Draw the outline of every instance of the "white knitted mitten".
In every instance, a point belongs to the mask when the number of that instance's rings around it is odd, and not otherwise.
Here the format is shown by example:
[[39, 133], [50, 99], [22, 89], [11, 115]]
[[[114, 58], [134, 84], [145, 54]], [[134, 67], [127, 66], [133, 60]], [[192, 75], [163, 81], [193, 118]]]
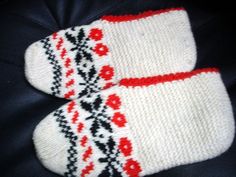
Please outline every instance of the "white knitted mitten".
[[196, 50], [191, 28], [186, 11], [180, 7], [174, 9], [170, 9], [155, 11], [148, 11], [138, 15], [114, 16], [105, 16], [88, 25], [74, 27], [57, 32], [39, 41], [34, 43], [26, 50], [25, 57], [25, 71], [28, 81], [36, 88], [52, 95], [69, 99], [73, 99], [96, 92], [109, 87], [117, 83], [120, 79], [125, 78], [149, 76], [176, 72], [189, 71], [193, 69], [196, 61]]
[[234, 121], [230, 101], [217, 69], [211, 68], [206, 69], [196, 70], [191, 72], [181, 73], [138, 79], [123, 79], [118, 86], [100, 92], [89, 97], [79, 99], [72, 101], [58, 109], [46, 117], [37, 127], [33, 137], [38, 157], [45, 167], [56, 173], [67, 176], [83, 177], [87, 175], [91, 177], [104, 176], [108, 177], [117, 176], [136, 177], [150, 174], [179, 165], [201, 161], [212, 158], [219, 155], [228, 149], [232, 142], [234, 135]]

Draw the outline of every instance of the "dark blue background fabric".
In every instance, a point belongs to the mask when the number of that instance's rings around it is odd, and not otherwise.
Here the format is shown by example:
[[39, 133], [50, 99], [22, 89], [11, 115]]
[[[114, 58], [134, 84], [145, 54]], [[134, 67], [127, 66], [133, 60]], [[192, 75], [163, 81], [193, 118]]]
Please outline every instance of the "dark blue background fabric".
[[[0, 109], [0, 177], [57, 177], [58, 175], [51, 172], [44, 168], [36, 157], [32, 140], [32, 133], [36, 125], [48, 114], [68, 101], [53, 97], [35, 89], [26, 81], [24, 74], [24, 54], [25, 50], [31, 43], [47, 36], [56, 31], [72, 26], [86, 24], [90, 23], [105, 14], [124, 14], [137, 13], [145, 10], [184, 6], [189, 14], [193, 31], [197, 45], [198, 59], [196, 68], [209, 67], [217, 67], [221, 70], [223, 79], [231, 99], [235, 114], [236, 106], [236, 39], [235, 34], [236, 30], [234, 26], [236, 22], [234, 15], [233, 5], [226, 1], [207, 5], [198, 1], [156, 0], [59, 0], [1, 0], [0, 3]], [[236, 144], [234, 140], [232, 147], [222, 155], [216, 158], [202, 162], [177, 167], [151, 175], [149, 177], [236, 177]]]

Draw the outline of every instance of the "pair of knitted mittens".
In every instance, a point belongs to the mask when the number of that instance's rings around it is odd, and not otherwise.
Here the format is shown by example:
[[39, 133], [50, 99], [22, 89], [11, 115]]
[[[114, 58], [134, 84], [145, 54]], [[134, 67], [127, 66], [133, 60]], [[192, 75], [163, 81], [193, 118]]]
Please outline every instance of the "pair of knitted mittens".
[[25, 71], [28, 81], [36, 88], [54, 96], [72, 100], [50, 114], [38, 124], [33, 135], [33, 139], [38, 157], [44, 166], [54, 172], [69, 177], [135, 177], [149, 175], [175, 166], [202, 161], [219, 155], [228, 149], [234, 138], [234, 121], [230, 101], [217, 68], [209, 68], [193, 70], [196, 60], [196, 48], [187, 14], [183, 8], [174, 8], [164, 10], [149, 11], [136, 15], [114, 16], [105, 16], [88, 25], [74, 27], [54, 33], [50, 36], [34, 43], [27, 49], [25, 56]]

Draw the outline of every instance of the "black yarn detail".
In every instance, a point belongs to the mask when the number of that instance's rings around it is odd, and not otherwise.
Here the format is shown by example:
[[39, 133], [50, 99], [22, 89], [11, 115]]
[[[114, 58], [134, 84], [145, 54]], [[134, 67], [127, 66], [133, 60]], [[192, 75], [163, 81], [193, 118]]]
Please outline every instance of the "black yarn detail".
[[51, 47], [52, 46], [48, 37], [43, 39], [39, 42], [43, 43], [43, 47], [45, 50], [45, 54], [47, 55], [49, 62], [52, 66], [53, 70], [53, 80], [51, 90], [53, 95], [55, 96], [60, 95], [60, 90], [62, 78], [62, 67], [61, 67], [56, 59], [56, 56], [55, 56]]
[[[120, 152], [115, 141], [114, 140], [112, 135], [113, 131], [111, 125], [111, 117], [106, 114], [107, 106], [105, 105], [103, 100], [100, 95], [96, 95], [96, 98], [91, 102], [85, 101], [85, 99], [80, 101], [80, 104], [83, 109], [90, 113], [90, 116], [86, 118], [86, 120], [90, 120], [92, 121], [91, 125], [90, 130], [91, 133], [94, 138], [94, 142], [98, 148], [104, 155], [106, 157], [98, 159], [100, 163], [106, 163], [106, 165], [104, 169], [98, 177], [114, 177], [112, 176], [120, 177], [122, 176], [122, 172], [118, 170], [117, 166], [122, 167], [122, 165], [117, 158], [118, 158]], [[115, 163], [116, 165], [113, 164]]]
[[92, 49], [89, 46], [87, 42], [90, 40], [89, 38], [85, 36], [85, 33], [83, 28], [81, 28], [77, 34], [78, 35], [74, 36], [66, 31], [65, 35], [68, 41], [69, 41], [75, 46], [69, 50], [74, 51], [76, 50], [77, 52], [75, 59], [76, 63], [79, 64], [81, 60], [81, 59], [85, 59], [91, 62], [93, 62], [93, 58], [91, 53]]
[[102, 128], [110, 133], [112, 133], [112, 129], [110, 123], [110, 117], [107, 115], [105, 110], [107, 109], [106, 105], [103, 104], [103, 100], [102, 99], [98, 94], [97, 97], [93, 102], [88, 102], [81, 100], [81, 102], [80, 103], [82, 108], [89, 112], [90, 112], [91, 115], [85, 119], [87, 120], [92, 119], [92, 121], [93, 121], [90, 129], [93, 136], [96, 137], [98, 132], [100, 128]]
[[70, 50], [71, 51], [77, 51], [76, 55], [74, 59], [77, 67], [77, 74], [81, 77], [83, 81], [78, 84], [83, 87], [83, 88], [79, 94], [78, 92], [78, 98], [85, 96], [91, 96], [91, 94], [98, 92], [102, 89], [101, 88], [98, 84], [98, 82], [100, 78], [96, 69], [95, 70], [94, 60], [92, 56], [92, 52], [93, 52], [91, 47], [89, 47], [88, 42], [90, 39], [86, 36], [83, 28], [80, 28], [80, 29], [76, 35], [73, 35], [68, 32], [65, 33], [65, 36], [67, 39], [73, 46]]
[[67, 170], [64, 174], [65, 177], [76, 177], [75, 172], [76, 174], [77, 168], [76, 164], [77, 160], [77, 156], [78, 152], [77, 153], [76, 146], [77, 148], [76, 142], [78, 139], [78, 138], [73, 132], [66, 118], [63, 114], [63, 110], [61, 109], [57, 109], [54, 114], [54, 117], [56, 117], [56, 122], [58, 122], [58, 126], [60, 127], [61, 131], [64, 135], [65, 138], [69, 140], [70, 146], [68, 150], [67, 151], [69, 155], [67, 158], [68, 162], [67, 166]]
[[91, 94], [98, 92], [102, 89], [101, 88], [98, 84], [98, 82], [100, 78], [98, 75], [94, 65], [92, 66], [91, 66], [88, 72], [84, 72], [81, 70], [79, 70], [79, 66], [77, 70], [78, 74], [82, 77], [84, 82], [79, 83], [79, 85], [84, 86], [84, 89], [79, 93], [79, 97], [86, 96], [84, 95], [91, 96]]

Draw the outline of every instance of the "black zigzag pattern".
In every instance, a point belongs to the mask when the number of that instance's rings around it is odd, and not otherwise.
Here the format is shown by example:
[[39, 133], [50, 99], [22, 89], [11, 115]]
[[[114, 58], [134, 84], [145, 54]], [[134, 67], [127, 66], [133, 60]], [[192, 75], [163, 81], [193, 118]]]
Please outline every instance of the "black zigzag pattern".
[[56, 57], [53, 53], [53, 49], [52, 51], [51, 46], [49, 39], [50, 38], [46, 38], [42, 40], [41, 39], [41, 43], [43, 43], [43, 48], [45, 49], [45, 53], [48, 57], [48, 59], [50, 63], [53, 67], [53, 72], [54, 76], [53, 77], [54, 80], [52, 84], [51, 91], [52, 91], [52, 95], [54, 95], [55, 96], [60, 94], [60, 90], [62, 78], [62, 74], [61, 70], [62, 70], [61, 66], [59, 65], [57, 59], [56, 61]]
[[67, 170], [64, 174], [65, 177], [76, 177], [75, 172], [76, 174], [77, 169], [76, 165], [77, 159], [77, 155], [78, 153], [76, 149], [77, 145], [76, 146], [76, 141], [78, 138], [73, 132], [68, 124], [69, 124], [66, 119], [66, 118], [63, 114], [63, 110], [61, 109], [57, 109], [54, 114], [54, 117], [56, 117], [56, 122], [60, 123], [58, 124], [61, 129], [61, 131], [64, 135], [69, 141], [70, 142], [70, 146], [68, 150], [67, 151], [69, 155], [67, 159], [68, 159]]

